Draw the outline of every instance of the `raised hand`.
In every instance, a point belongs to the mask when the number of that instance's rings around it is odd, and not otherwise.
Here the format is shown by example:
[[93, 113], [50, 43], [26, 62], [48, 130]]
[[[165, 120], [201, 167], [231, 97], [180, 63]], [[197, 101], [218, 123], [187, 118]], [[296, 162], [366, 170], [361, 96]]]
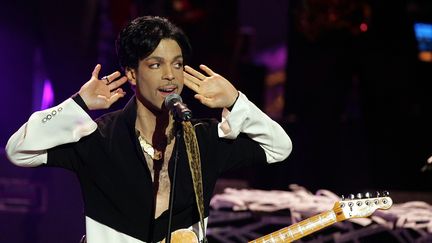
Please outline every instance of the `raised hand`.
[[211, 108], [220, 108], [229, 107], [233, 105], [237, 98], [238, 92], [236, 88], [226, 79], [220, 75], [214, 72], [208, 67], [204, 65], [200, 65], [200, 69], [204, 71], [207, 75], [207, 76], [189, 66], [185, 66], [184, 75], [184, 83], [187, 87], [198, 93], [193, 96], [203, 104]]
[[115, 102], [126, 94], [120, 86], [127, 81], [127, 77], [123, 76], [120, 79], [121, 73], [117, 71], [109, 75], [99, 79], [99, 73], [101, 69], [101, 65], [97, 64], [95, 68], [89, 81], [84, 84], [80, 89], [79, 94], [86, 104], [90, 110], [104, 109], [108, 108]]

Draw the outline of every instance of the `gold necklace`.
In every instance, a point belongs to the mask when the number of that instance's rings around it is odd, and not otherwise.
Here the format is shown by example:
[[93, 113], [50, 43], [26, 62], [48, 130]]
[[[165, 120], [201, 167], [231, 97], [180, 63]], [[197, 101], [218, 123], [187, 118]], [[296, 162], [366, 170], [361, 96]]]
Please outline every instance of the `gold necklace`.
[[[142, 150], [154, 160], [159, 160], [161, 159], [163, 155], [163, 151], [158, 150], [154, 148], [152, 144], [148, 142], [140, 135], [140, 132], [137, 128], [136, 130], [136, 134], [140, 143]], [[170, 131], [167, 135], [167, 145], [169, 145], [172, 141], [174, 138], [174, 130], [173, 121], [174, 120], [170, 119], [171, 123], [171, 127]]]
[[140, 143], [142, 150], [154, 160], [160, 160], [162, 157], [162, 151], [160, 151], [156, 149], [141, 136], [139, 135], [139, 131], [138, 134], [138, 139]]

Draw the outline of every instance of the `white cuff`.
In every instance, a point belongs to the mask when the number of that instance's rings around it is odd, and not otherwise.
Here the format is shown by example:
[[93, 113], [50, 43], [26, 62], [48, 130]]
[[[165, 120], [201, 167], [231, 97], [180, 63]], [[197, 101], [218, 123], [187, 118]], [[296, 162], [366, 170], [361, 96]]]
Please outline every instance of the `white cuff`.
[[227, 109], [223, 109], [221, 122], [218, 125], [218, 134], [220, 138], [235, 139], [241, 133], [245, 133], [253, 140], [259, 143], [266, 153], [267, 161], [268, 163], [281, 161], [288, 157], [292, 149], [292, 144], [290, 139], [284, 130], [278, 123], [274, 121], [247, 99], [247, 97], [239, 91], [239, 96], [231, 112]]
[[239, 96], [230, 112], [227, 108], [223, 108], [221, 121], [218, 125], [218, 134], [220, 138], [235, 139], [240, 133], [244, 123], [248, 116], [250, 103], [251, 103], [243, 93], [239, 92]]
[[59, 105], [49, 109], [33, 113], [25, 124], [16, 132], [10, 138], [6, 146], [6, 151], [10, 160], [15, 163], [22, 166], [36, 166], [42, 163], [46, 163], [46, 150], [56, 146], [77, 141], [81, 138], [90, 134], [97, 129], [97, 125], [92, 119], [74, 100], [70, 98]]

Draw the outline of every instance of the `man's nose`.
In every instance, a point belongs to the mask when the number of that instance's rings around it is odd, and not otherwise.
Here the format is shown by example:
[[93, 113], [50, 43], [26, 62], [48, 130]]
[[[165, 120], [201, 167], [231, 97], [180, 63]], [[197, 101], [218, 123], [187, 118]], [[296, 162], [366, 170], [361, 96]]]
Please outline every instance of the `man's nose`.
[[165, 67], [164, 74], [163, 78], [168, 80], [170, 81], [174, 79], [175, 78], [174, 73], [172, 69], [173, 68], [168, 67], [166, 69]]

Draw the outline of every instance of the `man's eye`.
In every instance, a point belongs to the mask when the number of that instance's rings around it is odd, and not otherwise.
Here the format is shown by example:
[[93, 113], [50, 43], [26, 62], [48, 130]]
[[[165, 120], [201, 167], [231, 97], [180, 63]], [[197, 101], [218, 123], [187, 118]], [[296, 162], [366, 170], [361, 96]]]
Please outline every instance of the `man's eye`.
[[174, 66], [175, 68], [179, 69], [183, 67], [183, 63], [179, 62], [181, 63], [175, 63]]
[[155, 63], [148, 66], [152, 69], [155, 69], [160, 67], [160, 64], [159, 63]]

